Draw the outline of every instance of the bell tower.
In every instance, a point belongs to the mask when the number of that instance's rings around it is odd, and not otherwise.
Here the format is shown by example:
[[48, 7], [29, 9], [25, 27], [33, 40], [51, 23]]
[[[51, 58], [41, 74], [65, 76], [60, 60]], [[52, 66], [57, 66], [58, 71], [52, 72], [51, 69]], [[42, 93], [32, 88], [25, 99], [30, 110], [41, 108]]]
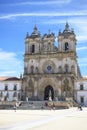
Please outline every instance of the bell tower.
[[59, 30], [58, 41], [58, 50], [61, 54], [62, 52], [63, 58], [61, 59], [66, 61], [64, 62], [67, 62], [65, 66], [66, 66], [66, 71], [69, 66], [69, 69], [70, 67], [69, 72], [74, 73], [74, 78], [78, 77], [78, 65], [77, 60], [76, 47], [76, 43], [77, 39], [76, 41], [76, 36], [73, 30], [69, 28], [69, 26], [68, 22], [66, 22], [65, 26], [65, 30], [64, 28], [63, 32], [60, 32]]
[[79, 76], [80, 78], [80, 72], [79, 74], [80, 69], [78, 72], [78, 63], [77, 59], [76, 46], [76, 41], [77, 43], [75, 32], [74, 34], [74, 30], [70, 29], [68, 22], [66, 22], [65, 26], [65, 30], [64, 28], [63, 32], [59, 31], [58, 38], [58, 53], [61, 54], [61, 66], [60, 66], [62, 70], [61, 76], [62, 78], [62, 92], [63, 96], [65, 93], [66, 97], [70, 97], [72, 94], [74, 98], [74, 85], [75, 81]]
[[39, 31], [38, 31], [36, 26], [34, 26], [34, 29], [31, 35], [30, 35], [27, 33], [25, 40], [25, 54], [39, 53], [40, 52], [40, 48], [41, 44], [39, 43], [41, 43], [41, 39]]
[[58, 37], [59, 47], [59, 51], [62, 52], [71, 52], [76, 53], [76, 37], [74, 31], [69, 29], [69, 25], [67, 21], [65, 27], [65, 28], [63, 32], [61, 33], [60, 31]]
[[[35, 56], [36, 54], [40, 54], [41, 43], [41, 39], [40, 34], [36, 26], [34, 26], [34, 29], [32, 33], [31, 34], [30, 36], [27, 32], [27, 34], [25, 40], [25, 47], [24, 62], [24, 75], [29, 74], [32, 72], [33, 74], [34, 70], [34, 65], [35, 67], [34, 59], [32, 59], [36, 57]], [[32, 57], [33, 57], [33, 58], [29, 58]]]

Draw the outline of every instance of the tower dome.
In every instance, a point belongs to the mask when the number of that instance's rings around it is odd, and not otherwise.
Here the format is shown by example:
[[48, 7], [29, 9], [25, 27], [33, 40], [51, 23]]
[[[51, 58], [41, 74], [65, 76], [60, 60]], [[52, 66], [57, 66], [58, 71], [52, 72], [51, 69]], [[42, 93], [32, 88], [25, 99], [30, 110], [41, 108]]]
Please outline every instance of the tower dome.
[[40, 34], [35, 24], [34, 29], [34, 30], [31, 35], [31, 38], [35, 38], [40, 37]]

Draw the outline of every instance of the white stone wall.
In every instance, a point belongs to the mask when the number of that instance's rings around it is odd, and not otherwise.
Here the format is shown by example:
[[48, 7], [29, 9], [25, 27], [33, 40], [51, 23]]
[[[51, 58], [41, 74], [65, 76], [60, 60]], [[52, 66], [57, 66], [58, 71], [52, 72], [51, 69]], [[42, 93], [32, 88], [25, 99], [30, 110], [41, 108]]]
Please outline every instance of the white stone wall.
[[84, 97], [84, 104], [81, 105], [87, 106], [87, 90], [85, 91], [78, 91], [77, 94], [77, 100], [80, 105], [81, 103], [81, 99], [79, 98]]
[[19, 81], [14, 82], [16, 81], [7, 81], [9, 82], [4, 81], [2, 82], [0, 82], [0, 91], [5, 89], [5, 85], [9, 86], [8, 87], [8, 90], [13, 90], [14, 89], [14, 85], [17, 85], [17, 90], [20, 90], [21, 89], [21, 85]]
[[[84, 99], [84, 104], [82, 105], [87, 106], [87, 79], [83, 80], [85, 79], [83, 77], [81, 80], [80, 78], [77, 82], [76, 80], [75, 87], [76, 95], [77, 101], [80, 105], [81, 103], [81, 97], [85, 98]], [[83, 85], [83, 90], [80, 90], [80, 85]]]
[[[7, 94], [7, 92], [9, 96], [8, 97], [8, 101], [13, 101], [14, 99], [14, 94], [16, 91], [17, 95], [16, 99], [19, 100], [18, 95], [19, 93], [21, 97], [21, 82], [19, 81], [0, 81], [0, 95], [2, 92], [3, 97], [2, 95], [2, 99], [0, 96], [0, 100], [4, 101], [5, 97]], [[8, 90], [5, 90], [5, 85], [9, 86], [8, 87]], [[14, 85], [18, 86], [17, 87], [17, 90], [14, 90]]]

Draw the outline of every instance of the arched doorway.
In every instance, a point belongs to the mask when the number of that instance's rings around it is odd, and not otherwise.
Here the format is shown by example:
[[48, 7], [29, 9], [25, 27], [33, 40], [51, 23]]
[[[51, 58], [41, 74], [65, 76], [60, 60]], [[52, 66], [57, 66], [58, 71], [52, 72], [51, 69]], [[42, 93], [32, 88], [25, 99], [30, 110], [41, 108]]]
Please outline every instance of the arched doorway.
[[44, 93], [44, 100], [49, 100], [49, 94], [50, 94], [52, 101], [54, 98], [54, 91], [52, 86], [49, 85], [45, 88]]

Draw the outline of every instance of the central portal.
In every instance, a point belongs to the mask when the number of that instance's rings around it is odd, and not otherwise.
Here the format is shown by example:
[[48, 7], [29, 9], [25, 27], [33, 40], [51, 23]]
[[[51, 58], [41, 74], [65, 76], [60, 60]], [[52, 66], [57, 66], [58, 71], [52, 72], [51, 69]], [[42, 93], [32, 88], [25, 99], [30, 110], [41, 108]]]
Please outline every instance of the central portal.
[[44, 91], [44, 100], [49, 100], [49, 96], [51, 96], [52, 101], [54, 98], [54, 92], [53, 87], [49, 85], [49, 86], [46, 87]]

